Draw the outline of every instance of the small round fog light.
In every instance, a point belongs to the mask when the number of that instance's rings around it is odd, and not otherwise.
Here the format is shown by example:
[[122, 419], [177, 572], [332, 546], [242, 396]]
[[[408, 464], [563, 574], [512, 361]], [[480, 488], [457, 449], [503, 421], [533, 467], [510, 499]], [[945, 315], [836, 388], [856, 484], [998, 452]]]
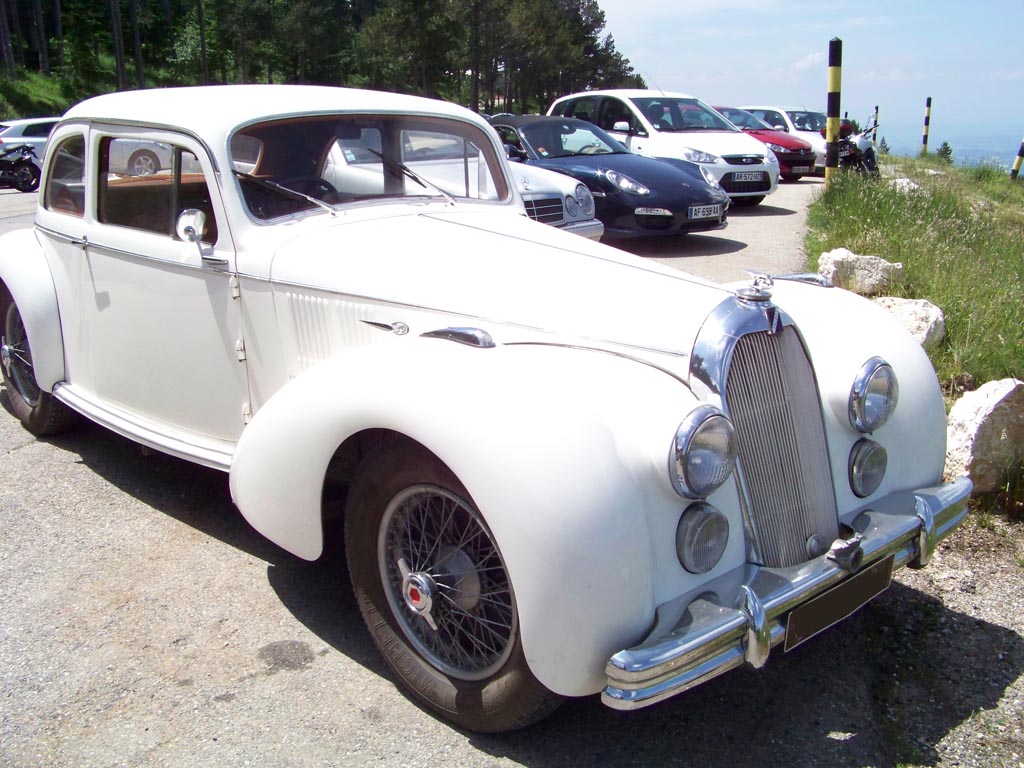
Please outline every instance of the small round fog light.
[[851, 488], [857, 497], [864, 498], [874, 493], [882, 483], [887, 469], [887, 453], [884, 447], [877, 443], [866, 438], [858, 441], [852, 448], [849, 459], [849, 479]]
[[686, 509], [679, 521], [676, 533], [677, 555], [682, 566], [688, 571], [695, 574], [706, 573], [715, 567], [723, 555], [728, 541], [729, 529], [728, 521], [724, 514], [706, 502], [697, 502]]

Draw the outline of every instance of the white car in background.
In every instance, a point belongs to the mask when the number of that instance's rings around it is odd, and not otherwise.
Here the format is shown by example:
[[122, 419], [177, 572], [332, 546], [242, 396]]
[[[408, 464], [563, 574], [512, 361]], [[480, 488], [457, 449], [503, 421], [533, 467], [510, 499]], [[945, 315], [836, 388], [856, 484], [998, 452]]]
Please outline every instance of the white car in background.
[[43, 157], [49, 133], [59, 120], [59, 117], [41, 117], [37, 118], [31, 118], [0, 121], [0, 150], [19, 145], [31, 145], [39, 159]]
[[821, 112], [775, 106], [741, 106], [737, 108], [750, 112], [776, 129], [790, 133], [809, 142], [815, 152], [815, 172], [819, 174], [824, 173], [825, 163], [825, 139], [821, 132], [826, 127], [826, 115]]
[[608, 132], [634, 153], [657, 158], [677, 158], [700, 164], [709, 169], [733, 202], [742, 205], [756, 205], [777, 189], [780, 168], [775, 156], [759, 141], [747, 135], [713, 109], [694, 97], [683, 93], [636, 89], [618, 89], [577, 93], [557, 99], [548, 110], [548, 114], [587, 120]]
[[[593, 240], [599, 240], [604, 233], [604, 225], [595, 215], [595, 205], [593, 195], [585, 185], [566, 175], [545, 169], [513, 163], [510, 168], [515, 182], [514, 186], [524, 202], [527, 216], [532, 219]], [[365, 147], [359, 146], [354, 140], [338, 139], [331, 148], [322, 178], [338, 189], [357, 188], [367, 193], [380, 175], [373, 169], [379, 167], [379, 160]], [[434, 146], [429, 149], [436, 160], [441, 161], [449, 154], [443, 146]], [[429, 160], [424, 148], [420, 147], [420, 159]]]

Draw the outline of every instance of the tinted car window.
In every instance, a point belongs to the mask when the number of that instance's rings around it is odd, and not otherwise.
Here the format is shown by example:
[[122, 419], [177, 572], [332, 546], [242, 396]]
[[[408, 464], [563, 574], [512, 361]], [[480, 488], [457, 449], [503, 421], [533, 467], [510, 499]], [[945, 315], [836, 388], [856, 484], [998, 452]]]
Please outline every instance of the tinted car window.
[[803, 111], [790, 111], [788, 113], [796, 129], [804, 131], [819, 131], [826, 127], [826, 117], [823, 113]]
[[48, 136], [56, 123], [54, 122], [44, 122], [28, 125], [26, 125], [23, 131], [23, 136], [28, 137], [41, 137]]
[[677, 97], [645, 97], [630, 99], [658, 131], [673, 132], [696, 130], [710, 130], [733, 131], [737, 129], [697, 99]]

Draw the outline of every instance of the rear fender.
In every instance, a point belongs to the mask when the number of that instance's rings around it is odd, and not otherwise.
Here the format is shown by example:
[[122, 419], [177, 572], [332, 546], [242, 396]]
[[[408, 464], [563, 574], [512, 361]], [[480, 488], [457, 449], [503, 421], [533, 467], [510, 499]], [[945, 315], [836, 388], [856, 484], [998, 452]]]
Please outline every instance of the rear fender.
[[516, 595], [525, 654], [535, 675], [551, 690], [571, 696], [600, 691], [606, 659], [625, 643], [637, 641], [650, 627], [654, 610], [651, 544], [647, 514], [678, 514], [679, 499], [670, 488], [666, 470], [668, 445], [691, 396], [679, 382], [652, 368], [610, 355], [545, 347], [472, 348], [445, 341], [414, 338], [403, 339], [400, 355], [393, 344], [363, 347], [301, 374], [261, 408], [244, 432], [231, 469], [231, 494], [245, 518], [261, 533], [301, 558], [314, 559], [322, 552], [321, 495], [326, 469], [337, 447], [350, 435], [376, 427], [404, 434], [432, 451], [459, 477], [489, 525], [502, 552]]
[[24, 229], [11, 232], [0, 237], [0, 279], [7, 287], [17, 305], [26, 329], [31, 349], [36, 381], [41, 390], [51, 393], [53, 385], [65, 379], [64, 354], [60, 318], [54, 282], [44, 255], [33, 229]]

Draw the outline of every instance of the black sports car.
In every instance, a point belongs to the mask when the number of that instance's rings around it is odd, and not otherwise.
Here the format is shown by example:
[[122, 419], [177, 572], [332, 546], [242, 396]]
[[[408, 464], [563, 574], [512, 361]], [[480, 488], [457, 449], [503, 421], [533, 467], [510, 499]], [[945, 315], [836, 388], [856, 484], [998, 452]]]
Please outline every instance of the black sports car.
[[596, 126], [584, 120], [551, 116], [502, 116], [490, 118], [512, 160], [533, 164], [572, 176], [587, 185], [595, 198], [597, 218], [605, 225], [605, 237], [623, 237], [657, 235], [675, 235], [723, 228], [726, 224], [729, 198], [711, 174], [697, 164], [675, 159], [656, 159], [632, 154], [619, 142]]

